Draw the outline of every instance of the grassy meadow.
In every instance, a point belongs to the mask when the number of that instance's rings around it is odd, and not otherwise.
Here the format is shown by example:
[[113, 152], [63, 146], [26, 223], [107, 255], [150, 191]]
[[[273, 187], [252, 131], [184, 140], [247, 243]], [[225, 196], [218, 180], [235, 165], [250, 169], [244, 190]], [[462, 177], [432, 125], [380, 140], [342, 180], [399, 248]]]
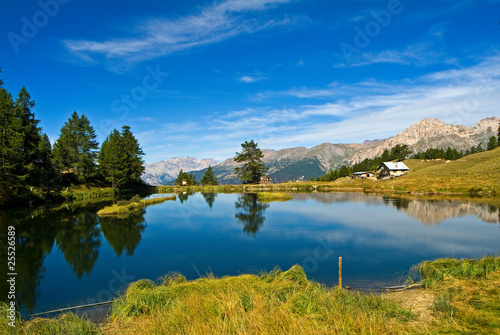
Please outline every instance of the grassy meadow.
[[410, 168], [410, 172], [403, 176], [387, 180], [357, 179], [343, 178], [330, 183], [323, 183], [318, 185], [324, 189], [334, 189], [359, 188], [367, 190], [383, 190], [419, 193], [451, 193], [477, 195], [493, 195], [500, 194], [500, 148], [479, 153], [467, 156], [455, 161], [444, 163], [440, 161], [424, 161], [413, 159], [403, 161]]

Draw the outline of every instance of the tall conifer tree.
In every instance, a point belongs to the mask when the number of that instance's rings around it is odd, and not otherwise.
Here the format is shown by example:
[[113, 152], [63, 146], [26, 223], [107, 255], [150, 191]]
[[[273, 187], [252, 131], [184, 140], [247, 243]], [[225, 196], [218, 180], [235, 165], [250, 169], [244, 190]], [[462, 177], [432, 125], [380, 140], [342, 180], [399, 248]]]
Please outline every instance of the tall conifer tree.
[[63, 172], [74, 172], [78, 178], [86, 183], [90, 177], [94, 176], [96, 169], [96, 162], [98, 151], [98, 144], [95, 133], [94, 128], [90, 125], [90, 121], [83, 114], [79, 117], [75, 111], [61, 129], [59, 139], [54, 143], [53, 153], [54, 161], [58, 169]]
[[264, 155], [258, 147], [258, 144], [251, 140], [250, 142], [246, 141], [243, 143], [241, 145], [243, 149], [241, 153], [237, 153], [237, 155], [233, 160], [244, 164], [240, 167], [236, 167], [234, 170], [238, 177], [238, 178], [242, 179], [244, 183], [251, 184], [260, 182], [260, 178], [268, 169], [263, 162], [262, 159]]
[[137, 140], [130, 130], [130, 126], [123, 126], [121, 134], [115, 128], [103, 143], [98, 157], [99, 167], [106, 180], [112, 184], [112, 187], [122, 187], [134, 184], [140, 183], [141, 176], [144, 170], [142, 157], [144, 154]]
[[209, 166], [207, 170], [205, 172], [201, 180], [200, 181], [202, 185], [219, 185], [219, 184], [211, 166]]
[[126, 175], [127, 183], [131, 184], [136, 183], [140, 183], [142, 173], [144, 172], [144, 169], [142, 157], [144, 154], [143, 150], [141, 149], [137, 140], [131, 131], [129, 126], [123, 126], [121, 134], [122, 140], [122, 144], [124, 152], [123, 167]]
[[19, 125], [19, 121], [15, 116], [15, 111], [14, 102], [10, 93], [0, 85], [0, 182], [7, 186], [14, 186], [19, 184], [17, 173], [21, 159], [22, 134], [18, 132]]

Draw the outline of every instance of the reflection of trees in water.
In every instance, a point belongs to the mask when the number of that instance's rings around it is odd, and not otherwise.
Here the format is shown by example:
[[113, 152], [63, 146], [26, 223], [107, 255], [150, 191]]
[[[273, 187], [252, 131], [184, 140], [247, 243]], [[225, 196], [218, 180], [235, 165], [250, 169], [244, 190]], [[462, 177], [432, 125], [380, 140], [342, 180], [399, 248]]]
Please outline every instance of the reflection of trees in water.
[[249, 193], [238, 197], [238, 201], [234, 203], [237, 211], [235, 216], [243, 225], [243, 231], [249, 235], [255, 235], [263, 224], [265, 220], [264, 212], [270, 206], [267, 204], [263, 204], [257, 201], [257, 194], [253, 194]]
[[[0, 211], [0, 231], [3, 236], [7, 236], [8, 226], [14, 226], [16, 234], [16, 243], [15, 247], [16, 255], [15, 265], [16, 281], [16, 300], [31, 312], [36, 305], [36, 301], [39, 296], [38, 288], [45, 271], [43, 264], [45, 258], [51, 251], [54, 244], [54, 238], [55, 232], [49, 221], [42, 220], [36, 225], [32, 224], [28, 218], [29, 212], [19, 211], [14, 212], [10, 215], [3, 211]], [[0, 288], [1, 300], [6, 299], [10, 287], [6, 280], [0, 280]], [[0, 247], [5, 256], [8, 249], [7, 238], [0, 238]], [[7, 274], [7, 257], [0, 257], [0, 268]]]
[[[144, 210], [122, 219], [112, 218], [99, 219], [95, 213], [99, 209], [105, 205], [109, 205], [111, 201], [97, 203], [68, 205], [53, 209], [42, 207], [32, 210], [0, 211], [0, 235], [5, 236], [10, 225], [15, 227], [16, 235], [16, 295], [17, 302], [31, 313], [35, 307], [39, 296], [39, 286], [44, 276], [45, 269], [43, 265], [46, 256], [50, 254], [55, 242], [58, 248], [78, 278], [90, 274], [98, 258], [101, 244], [101, 224], [103, 233], [119, 257], [125, 249], [126, 255], [132, 255], [140, 242], [142, 234], [146, 226], [144, 219]], [[0, 281], [0, 300], [6, 299], [9, 288], [8, 283], [2, 277]], [[0, 238], [0, 249], [7, 251], [7, 238]], [[7, 269], [7, 257], [0, 257], [0, 265], [1, 269]]]
[[[62, 206], [58, 208], [39, 207], [35, 209], [7, 211], [0, 211], [0, 233], [5, 234], [9, 225], [14, 226], [16, 233], [16, 279], [16, 298], [19, 305], [27, 308], [30, 313], [36, 305], [39, 294], [38, 289], [45, 272], [44, 263], [45, 257], [51, 253], [56, 237], [62, 231], [66, 231], [66, 236], [71, 236], [72, 233], [82, 235], [82, 232], [74, 231], [82, 228], [82, 224], [74, 226], [73, 221], [77, 220], [87, 213], [103, 206], [103, 202], [84, 206]], [[5, 299], [9, 288], [5, 280], [0, 280], [0, 289], [1, 299]], [[1, 238], [0, 245], [1, 250], [7, 250], [7, 239]], [[0, 256], [0, 265], [3, 269], [7, 269], [6, 258]], [[88, 219], [90, 226], [95, 225], [95, 213], [94, 218]], [[64, 257], [71, 259], [74, 255], [69, 254]], [[79, 260], [73, 259], [72, 263], [76, 264]], [[98, 236], [100, 231], [96, 227]], [[76, 268], [82, 268], [79, 264]], [[66, 242], [65, 246], [71, 244]]]
[[68, 222], [63, 225], [56, 235], [56, 243], [59, 250], [63, 253], [66, 260], [71, 266], [74, 272], [80, 279], [84, 273], [89, 276], [98, 257], [101, 244], [101, 237], [98, 218], [97, 214], [93, 213], [84, 213]]
[[124, 218], [118, 217], [108, 216], [100, 218], [101, 228], [104, 236], [119, 258], [121, 256], [124, 250], [125, 250], [127, 256], [132, 256], [135, 250], [141, 241], [142, 235], [146, 227], [146, 223], [144, 217], [145, 209], [141, 209], [140, 211], [136, 211]]
[[214, 202], [217, 195], [216, 193], [201, 193], [205, 201], [208, 205], [211, 209], [212, 207]]
[[185, 202], [189, 197], [190, 196], [194, 194], [193, 192], [183, 192], [178, 194], [177, 195], [177, 196], [181, 204]]

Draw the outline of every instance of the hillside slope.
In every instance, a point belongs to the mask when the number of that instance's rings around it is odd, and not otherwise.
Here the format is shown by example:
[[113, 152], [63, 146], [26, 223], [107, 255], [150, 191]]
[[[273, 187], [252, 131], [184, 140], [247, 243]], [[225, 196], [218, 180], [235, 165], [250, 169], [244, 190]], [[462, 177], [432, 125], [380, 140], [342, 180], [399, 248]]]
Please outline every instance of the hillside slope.
[[458, 160], [445, 164], [433, 161], [429, 162], [423, 162], [420, 160], [406, 160], [405, 163], [410, 168], [410, 172], [406, 175], [390, 180], [376, 180], [344, 179], [338, 180], [330, 185], [340, 187], [354, 187], [419, 192], [454, 192], [461, 193], [465, 192], [480, 193], [478, 192], [487, 193], [500, 194], [500, 147], [493, 150], [479, 153], [467, 156]]

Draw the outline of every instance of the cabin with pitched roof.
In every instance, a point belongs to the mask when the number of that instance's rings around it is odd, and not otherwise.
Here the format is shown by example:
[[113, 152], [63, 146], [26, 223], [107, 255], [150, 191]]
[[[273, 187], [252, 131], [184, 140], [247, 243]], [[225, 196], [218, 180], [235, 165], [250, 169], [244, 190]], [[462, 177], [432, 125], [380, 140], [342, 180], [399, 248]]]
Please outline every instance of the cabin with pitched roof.
[[273, 184], [273, 182], [272, 177], [268, 176], [261, 176], [260, 180], [260, 184], [265, 184], [263, 185], [269, 184]]
[[409, 168], [402, 162], [384, 162], [378, 167], [377, 171], [379, 178], [394, 177], [400, 176], [408, 172]]
[[373, 176], [373, 173], [371, 172], [353, 172], [350, 177], [353, 179], [360, 178], [364, 179], [369, 178]]

